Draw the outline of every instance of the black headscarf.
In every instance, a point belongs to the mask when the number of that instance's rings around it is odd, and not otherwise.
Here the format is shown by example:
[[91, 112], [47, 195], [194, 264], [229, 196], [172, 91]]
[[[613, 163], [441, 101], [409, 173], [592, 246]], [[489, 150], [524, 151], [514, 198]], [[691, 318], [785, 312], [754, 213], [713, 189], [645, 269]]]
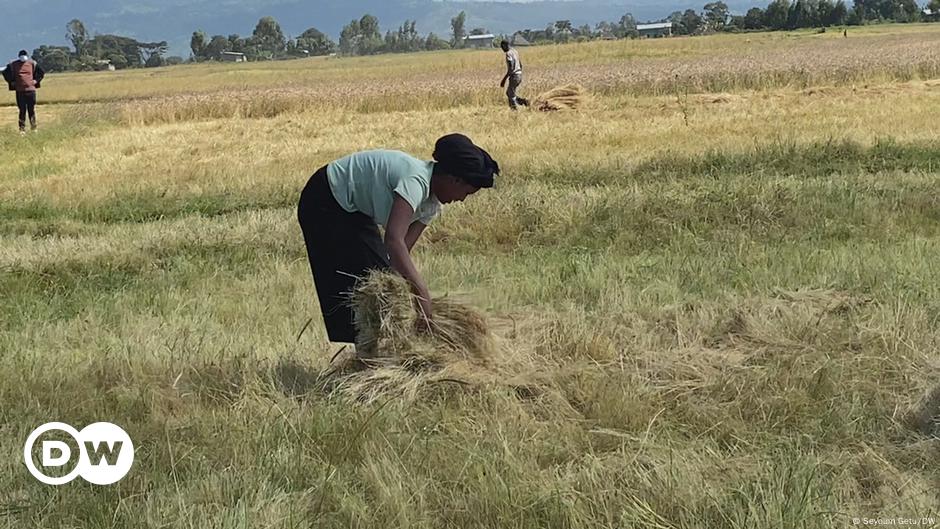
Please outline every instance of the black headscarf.
[[469, 184], [479, 188], [492, 188], [494, 184], [494, 176], [499, 173], [498, 163], [483, 149], [477, 146], [467, 137], [461, 134], [450, 134], [440, 138], [436, 143], [433, 157], [437, 161], [441, 171], [461, 179]]

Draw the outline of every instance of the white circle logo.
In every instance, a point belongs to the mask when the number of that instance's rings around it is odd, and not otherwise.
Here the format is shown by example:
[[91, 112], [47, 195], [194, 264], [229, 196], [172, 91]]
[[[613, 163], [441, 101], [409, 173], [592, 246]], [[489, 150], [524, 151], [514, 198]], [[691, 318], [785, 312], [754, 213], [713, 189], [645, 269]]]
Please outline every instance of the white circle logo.
[[[52, 422], [43, 425], [36, 429], [28, 436], [24, 448], [24, 461], [29, 471], [37, 480], [50, 485], [60, 485], [70, 482], [79, 476], [90, 483], [101, 485], [113, 484], [123, 478], [129, 472], [134, 460], [134, 446], [128, 434], [120, 427], [111, 423], [101, 422], [92, 424], [79, 431], [66, 423]], [[33, 459], [33, 448], [40, 436], [51, 431], [64, 432], [73, 438], [78, 447], [78, 464], [64, 476], [49, 476], [37, 467]], [[43, 467], [50, 468], [64, 467], [74, 460], [71, 447], [66, 442], [55, 440], [44, 440], [41, 444], [41, 462]]]

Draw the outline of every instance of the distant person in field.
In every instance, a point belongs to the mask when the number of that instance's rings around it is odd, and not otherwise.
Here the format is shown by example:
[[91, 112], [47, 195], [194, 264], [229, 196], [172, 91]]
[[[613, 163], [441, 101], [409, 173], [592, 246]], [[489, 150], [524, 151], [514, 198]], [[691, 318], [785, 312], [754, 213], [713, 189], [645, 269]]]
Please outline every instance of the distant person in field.
[[28, 116], [32, 131], [37, 131], [37, 123], [35, 110], [36, 102], [36, 93], [44, 76], [44, 72], [37, 62], [30, 58], [26, 50], [19, 50], [18, 59], [9, 63], [3, 71], [3, 75], [9, 86], [9, 90], [16, 92], [16, 101], [19, 112], [18, 124], [21, 135], [26, 133], [26, 120]]
[[501, 48], [505, 53], [507, 68], [507, 72], [500, 83], [500, 87], [505, 87], [508, 80], [507, 96], [510, 108], [516, 110], [519, 104], [526, 106], [530, 105], [528, 100], [518, 96], [517, 91], [522, 82], [522, 64], [518, 52], [513, 48], [511, 48], [508, 41], [502, 40], [500, 44]]
[[[406, 279], [419, 300], [420, 321], [429, 326], [434, 314], [428, 287], [412, 261], [411, 252], [427, 225], [439, 215], [443, 204], [462, 201], [482, 188], [492, 188], [500, 167], [486, 151], [461, 134], [450, 134], [437, 140], [432, 161], [424, 161], [403, 152], [391, 150], [374, 150], [355, 153], [330, 163], [315, 172], [302, 191], [298, 206], [298, 216], [327, 333], [331, 342], [356, 343], [356, 331], [348, 298], [359, 278], [364, 278], [371, 270], [392, 270]], [[380, 234], [378, 226], [384, 227], [384, 235]]]

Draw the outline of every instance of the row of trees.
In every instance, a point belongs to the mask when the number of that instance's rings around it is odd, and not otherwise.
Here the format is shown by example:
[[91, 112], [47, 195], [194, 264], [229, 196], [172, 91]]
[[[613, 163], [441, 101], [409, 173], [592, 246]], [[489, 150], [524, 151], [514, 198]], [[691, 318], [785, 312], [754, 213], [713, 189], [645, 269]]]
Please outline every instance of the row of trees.
[[[382, 53], [408, 52], [457, 48], [464, 47], [468, 36], [489, 34], [485, 28], [477, 27], [467, 30], [465, 12], [461, 11], [458, 15], [451, 19], [451, 32], [447, 39], [432, 33], [422, 37], [417, 31], [415, 21], [406, 21], [395, 31], [388, 31], [382, 36], [377, 18], [368, 14], [357, 20], [353, 20], [343, 28], [338, 45], [338, 51], [346, 55], [366, 55]], [[522, 30], [517, 32], [532, 43], [563, 42], [574, 40], [585, 40], [601, 36], [626, 37], [636, 33], [636, 23], [629, 14], [623, 17], [619, 23], [600, 22], [597, 30], [593, 30], [588, 24], [575, 28], [569, 20], [558, 20], [543, 30]], [[510, 39], [506, 34], [494, 37], [494, 44], [501, 39]]]
[[[774, 0], [765, 8], [753, 7], [743, 15], [731, 15], [727, 5], [721, 1], [707, 3], [701, 13], [691, 10], [674, 13], [664, 20], [673, 23], [674, 33], [682, 35], [692, 35], [716, 31], [764, 30], [789, 30], [803, 28], [860, 25], [872, 22], [914, 22], [923, 20], [923, 10], [915, 0], [855, 0], [850, 8], [844, 0]], [[940, 12], [940, 0], [930, 0], [926, 7], [934, 13]]]
[[631, 14], [627, 14], [617, 23], [604, 21], [597, 24], [593, 30], [590, 25], [583, 25], [579, 27], [574, 27], [570, 20], [560, 20], [548, 25], [545, 29], [527, 29], [517, 32], [531, 44], [562, 43], [574, 41], [583, 41], [601, 37], [608, 38], [626, 38], [635, 35], [636, 23]]
[[[855, 0], [851, 7], [843, 0], [774, 0], [765, 8], [752, 8], [743, 15], [732, 15], [727, 5], [722, 1], [708, 2], [701, 12], [691, 9], [675, 12], [658, 22], [672, 22], [674, 35], [697, 35], [712, 32], [754, 30], [786, 30], [802, 28], [854, 25], [885, 21], [912, 22], [923, 20], [923, 12], [915, 0]], [[592, 28], [588, 26], [574, 27], [566, 20], [557, 21], [544, 29], [528, 29], [518, 32], [532, 44], [567, 42], [573, 40], [588, 40], [598, 38], [638, 38], [636, 19], [628, 12], [618, 22], [602, 21]], [[930, 0], [926, 7], [934, 15], [928, 20], [940, 20], [940, 0]]]
[[[311, 27], [295, 38], [287, 37], [274, 17], [261, 17], [250, 37], [243, 37], [237, 34], [208, 36], [201, 30], [193, 33], [190, 41], [191, 61], [220, 60], [225, 52], [242, 52], [251, 60], [265, 60], [327, 55], [338, 51], [352, 55], [444, 49], [462, 45], [463, 37], [447, 40], [431, 33], [425, 36], [418, 34], [415, 21], [407, 21], [395, 31], [388, 31], [382, 36], [377, 18], [367, 14], [360, 19], [352, 21], [344, 27], [338, 44], [318, 29]], [[31, 55], [48, 71], [80, 71], [106, 68], [109, 64], [117, 69], [160, 66], [185, 62], [182, 57], [167, 57], [168, 42], [141, 42], [131, 38], [109, 34], [92, 36], [80, 20], [74, 19], [67, 24], [66, 38], [73, 46], [40, 45]], [[456, 35], [464, 35], [463, 24], [467, 15], [462, 12], [451, 21]], [[477, 28], [470, 33], [484, 33], [483, 29]]]
[[[35, 49], [32, 54], [34, 58], [41, 63], [46, 71], [82, 71], [98, 69], [109, 64], [117, 68], [128, 68], [161, 66], [167, 63], [166, 55], [168, 46], [167, 41], [155, 42], [141, 42], [131, 38], [108, 34], [91, 36], [82, 22], [74, 18], [66, 26], [66, 37], [73, 47], [42, 45]], [[169, 62], [182, 62], [182, 58], [177, 57]]]
[[445, 49], [452, 47], [453, 43], [433, 33], [423, 36], [418, 33], [415, 21], [406, 21], [395, 31], [389, 31], [382, 35], [378, 20], [375, 16], [367, 14], [359, 19], [353, 20], [343, 27], [338, 44], [319, 30], [311, 27], [294, 39], [285, 36], [278, 22], [273, 17], [264, 17], [258, 23], [250, 37], [244, 38], [236, 34], [227, 36], [217, 35], [209, 37], [202, 31], [194, 32], [191, 39], [192, 56], [194, 61], [220, 60], [225, 52], [243, 52], [249, 60], [264, 60], [326, 55], [338, 52], [348, 55], [368, 55], [372, 54]]
[[481, 35], [486, 33], [485, 28], [475, 28], [467, 32], [465, 28], [467, 14], [463, 11], [451, 20], [451, 35], [446, 39], [432, 32], [424, 36], [418, 33], [415, 20], [407, 20], [394, 31], [388, 31], [382, 36], [378, 19], [368, 14], [357, 20], [352, 20], [343, 27], [338, 44], [338, 51], [347, 55], [368, 55], [380, 53], [393, 53], [423, 51], [429, 51], [463, 47], [467, 35]]
[[190, 41], [193, 61], [220, 60], [225, 52], [243, 52], [249, 60], [281, 59], [310, 56], [326, 55], [337, 52], [347, 55], [365, 55], [447, 49], [463, 46], [465, 36], [486, 33], [484, 28], [475, 28], [467, 32], [465, 28], [466, 14], [462, 12], [451, 20], [452, 32], [449, 39], [432, 33], [423, 35], [418, 32], [416, 21], [407, 20], [395, 30], [382, 33], [378, 19], [370, 14], [352, 20], [342, 28], [338, 44], [316, 28], [310, 28], [294, 39], [285, 36], [278, 22], [272, 17], [264, 17], [258, 23], [251, 36], [244, 38], [236, 34], [227, 36], [221, 35], [208, 36], [202, 31], [194, 32]]
[[233, 52], [244, 53], [250, 60], [262, 60], [281, 59], [330, 54], [335, 51], [336, 45], [328, 36], [315, 28], [310, 28], [294, 39], [287, 37], [276, 20], [271, 16], [260, 18], [251, 36], [244, 38], [237, 34], [208, 36], [201, 30], [192, 33], [190, 44], [193, 61], [220, 60], [224, 52]]

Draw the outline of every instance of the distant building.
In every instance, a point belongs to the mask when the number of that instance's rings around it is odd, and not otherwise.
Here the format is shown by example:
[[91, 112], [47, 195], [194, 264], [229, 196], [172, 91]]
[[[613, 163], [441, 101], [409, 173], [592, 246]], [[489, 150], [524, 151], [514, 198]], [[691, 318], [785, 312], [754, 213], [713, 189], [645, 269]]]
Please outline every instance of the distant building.
[[247, 62], [247, 58], [244, 53], [236, 52], [222, 52], [221, 57], [222, 62]]
[[530, 46], [531, 44], [522, 34], [517, 32], [511, 37], [510, 44], [515, 47], [519, 47]]
[[483, 35], [471, 35], [464, 38], [465, 48], [493, 48], [493, 42], [496, 36], [492, 34], [485, 34]]
[[663, 23], [641, 24], [637, 24], [636, 28], [637, 32], [641, 38], [647, 38], [668, 37], [672, 36], [672, 22], [665, 22]]

